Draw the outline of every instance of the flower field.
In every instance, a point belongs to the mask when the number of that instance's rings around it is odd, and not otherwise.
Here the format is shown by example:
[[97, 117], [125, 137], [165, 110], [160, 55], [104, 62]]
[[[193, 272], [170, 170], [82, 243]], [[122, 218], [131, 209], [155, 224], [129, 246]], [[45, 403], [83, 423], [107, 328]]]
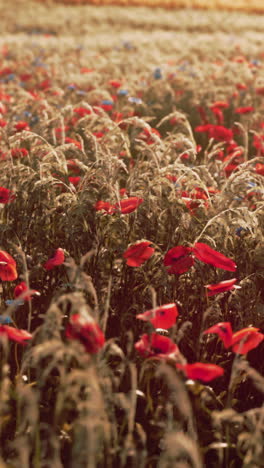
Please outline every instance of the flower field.
[[0, 468], [71, 468], [144, 468], [199, 467], [262, 468], [264, 449], [264, 291], [264, 58], [263, 37], [264, 17], [224, 11], [166, 10], [160, 9], [55, 5], [36, 2], [12, 2], [8, 8], [0, 1], [0, 281]]

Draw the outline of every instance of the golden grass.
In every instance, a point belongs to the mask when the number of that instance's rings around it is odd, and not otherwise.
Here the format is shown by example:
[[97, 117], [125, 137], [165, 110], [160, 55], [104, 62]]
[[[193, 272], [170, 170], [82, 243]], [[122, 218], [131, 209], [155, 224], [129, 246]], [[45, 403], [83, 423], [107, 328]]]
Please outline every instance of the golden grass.
[[235, 0], [234, 2], [230, 2], [230, 0], [44, 0], [44, 2], [50, 3], [54, 2], [58, 3], [73, 4], [112, 5], [131, 6], [136, 6], [159, 7], [167, 9], [187, 8], [208, 9], [215, 9], [233, 11], [237, 11], [253, 13], [264, 13], [264, 4], [263, 0], [251, 0], [250, 2], [247, 0]]

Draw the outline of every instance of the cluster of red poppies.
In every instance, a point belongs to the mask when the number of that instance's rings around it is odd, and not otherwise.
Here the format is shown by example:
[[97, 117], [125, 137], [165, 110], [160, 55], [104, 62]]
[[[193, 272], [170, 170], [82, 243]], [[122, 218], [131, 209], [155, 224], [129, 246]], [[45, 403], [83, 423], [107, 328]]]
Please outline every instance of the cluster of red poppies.
[[[180, 352], [178, 347], [173, 340], [166, 336], [161, 335], [155, 331], [148, 334], [143, 334], [140, 339], [135, 345], [136, 350], [145, 358], [155, 358], [168, 360], [175, 363], [176, 368], [182, 370], [186, 376], [191, 379], [197, 379], [208, 382], [224, 374], [224, 369], [220, 366], [214, 364], [197, 362], [192, 364], [178, 362], [179, 360]], [[230, 322], [223, 322], [215, 325], [204, 331], [203, 334], [216, 333], [222, 341], [226, 349], [231, 348], [234, 353], [241, 354], [246, 354], [250, 351], [258, 346], [264, 339], [264, 335], [260, 333], [258, 328], [254, 327], [245, 328], [233, 333]], [[147, 311], [142, 314], [137, 315], [137, 318], [149, 322], [156, 329], [160, 328], [167, 330], [176, 324], [176, 320], [179, 315], [176, 304], [166, 304]]]
[[[237, 267], [234, 261], [228, 258], [221, 253], [213, 249], [205, 243], [200, 243], [196, 242], [193, 247], [178, 246], [171, 249], [165, 254], [163, 262], [167, 269], [168, 274], [182, 274], [187, 272], [191, 267], [195, 265], [195, 260], [199, 260], [214, 267], [234, 272]], [[149, 241], [141, 241], [131, 245], [123, 254], [123, 256], [126, 260], [126, 265], [134, 267], [139, 267], [154, 254], [155, 250]], [[209, 291], [207, 296], [211, 296], [218, 293], [238, 288], [235, 284], [237, 279], [233, 278], [214, 284], [205, 285]]]
[[[8, 253], [0, 249], [0, 279], [3, 281], [13, 281], [18, 278], [17, 265], [15, 259]], [[5, 335], [11, 340], [21, 344], [25, 344], [32, 336], [29, 332], [12, 327], [5, 325], [0, 325], [0, 336]], [[22, 281], [14, 287], [14, 296], [15, 300], [29, 301], [33, 298], [31, 297], [40, 295], [39, 291], [32, 289], [30, 289], [26, 282]], [[63, 264], [65, 259], [64, 250], [59, 247], [55, 252], [53, 256], [46, 261], [43, 266], [47, 271], [52, 269], [57, 266]]]
[[[235, 262], [203, 243], [195, 243], [193, 248], [189, 247], [179, 246], [169, 250], [164, 258], [164, 265], [169, 267], [168, 274], [181, 274], [187, 272], [197, 259], [207, 264], [229, 271], [236, 271], [236, 266]], [[216, 333], [222, 340], [226, 348], [231, 347], [234, 352], [240, 354], [245, 354], [259, 345], [264, 338], [264, 334], [260, 333], [258, 328], [250, 327], [241, 330], [235, 333], [232, 332], [231, 323], [219, 323], [203, 332], [206, 333]], [[142, 335], [140, 339], [134, 346], [143, 357], [155, 357], [169, 359], [176, 359], [179, 352], [177, 345], [169, 338], [152, 331], [152, 333]], [[178, 311], [175, 304], [166, 304], [138, 315], [137, 318], [151, 323], [154, 328], [168, 329], [174, 325], [178, 316]], [[223, 374], [224, 369], [216, 365], [197, 362], [193, 364], [186, 364], [176, 363], [176, 367], [184, 371], [185, 375], [189, 378], [202, 380], [206, 382], [211, 380]], [[126, 259], [129, 266], [139, 266], [153, 255], [154, 249], [150, 246], [151, 242], [145, 241], [130, 246], [123, 255]], [[208, 295], [212, 295], [234, 289], [237, 278], [232, 279], [205, 286], [209, 291]]]
[[117, 212], [119, 212], [122, 214], [127, 214], [132, 212], [136, 210], [138, 207], [143, 201], [143, 199], [138, 197], [128, 197], [128, 198], [121, 200], [117, 203], [113, 205], [108, 202], [104, 201], [98, 201], [95, 205], [95, 210], [98, 211], [103, 211], [108, 214], [113, 214]]
[[[235, 262], [204, 243], [196, 242], [193, 247], [178, 246], [171, 249], [166, 253], [163, 261], [168, 270], [168, 274], [182, 274], [186, 272], [195, 264], [195, 260], [229, 271], [237, 271]], [[233, 334], [230, 322], [219, 323], [203, 332], [205, 333], [216, 333], [223, 342], [225, 348], [230, 348], [236, 353], [245, 354], [260, 344], [264, 337], [257, 327], [248, 327]], [[80, 314], [74, 314], [70, 318], [66, 331], [66, 337], [80, 341], [89, 353], [96, 353], [104, 346], [105, 340], [103, 333], [93, 318], [84, 316]], [[135, 345], [136, 349], [143, 357], [176, 360], [179, 355], [179, 348], [170, 338], [160, 335], [155, 331], [148, 334], [143, 334], [140, 339]], [[150, 322], [154, 329], [168, 329], [175, 325], [178, 314], [177, 304], [166, 304], [138, 315], [138, 319]], [[176, 362], [176, 367], [184, 372], [188, 378], [199, 379], [207, 382], [223, 374], [224, 370], [219, 366], [212, 364], [198, 362], [191, 364]], [[123, 254], [128, 266], [139, 267], [153, 255], [155, 250], [149, 241], [141, 241], [129, 247]], [[11, 255], [4, 251], [0, 251], [0, 278], [5, 281], [11, 281], [17, 278], [16, 262]], [[24, 330], [18, 330], [6, 325], [0, 325], [0, 334], [5, 335], [10, 339], [23, 345], [33, 336]], [[143, 201], [135, 196], [121, 201], [119, 205], [110, 205], [113, 213], [119, 208], [122, 214], [132, 213]], [[233, 278], [214, 284], [206, 285], [208, 296], [234, 289], [237, 279]], [[25, 282], [22, 282], [15, 287], [14, 293], [15, 299], [31, 300], [33, 295], [40, 294], [35, 290], [30, 290]], [[48, 271], [63, 263], [65, 258], [63, 249], [59, 248], [52, 257], [47, 260], [43, 266]], [[110, 208], [106, 202], [98, 202], [96, 208], [101, 209], [110, 214]]]

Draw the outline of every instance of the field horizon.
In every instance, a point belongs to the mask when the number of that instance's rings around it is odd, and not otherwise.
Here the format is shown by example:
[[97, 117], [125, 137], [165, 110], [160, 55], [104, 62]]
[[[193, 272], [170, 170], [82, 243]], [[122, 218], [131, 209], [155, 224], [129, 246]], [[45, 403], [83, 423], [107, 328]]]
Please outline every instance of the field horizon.
[[[151, 8], [160, 8], [172, 10], [175, 9], [191, 9], [214, 10], [222, 11], [220, 10], [264, 14], [264, 6], [262, 0], [252, 0], [249, 2], [245, 0], [237, 0], [233, 3], [227, 0], [153, 0], [36, 0], [52, 5], [53, 3], [57, 4], [61, 3], [67, 5], [83, 5], [106, 6], [116, 5], [119, 6], [128, 7], [143, 6]], [[23, 2], [24, 0], [19, 0]]]

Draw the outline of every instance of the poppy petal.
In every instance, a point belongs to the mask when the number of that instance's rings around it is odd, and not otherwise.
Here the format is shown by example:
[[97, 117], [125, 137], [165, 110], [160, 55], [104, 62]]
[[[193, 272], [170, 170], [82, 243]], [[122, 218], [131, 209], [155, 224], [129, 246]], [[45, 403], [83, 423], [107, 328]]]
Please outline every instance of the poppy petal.
[[260, 333], [258, 328], [253, 327], [249, 327], [238, 331], [238, 332], [234, 333], [232, 339], [232, 351], [238, 354], [246, 354], [251, 350], [255, 348], [263, 341], [264, 337], [263, 333]]
[[140, 204], [144, 201], [142, 198], [134, 197], [129, 197], [129, 198], [121, 200], [120, 202], [115, 205], [116, 210], [120, 210], [122, 214], [128, 214], [136, 210]]
[[176, 364], [176, 367], [184, 371], [185, 374], [187, 378], [195, 380], [201, 380], [205, 382], [208, 382], [215, 379], [216, 378], [222, 376], [224, 373], [224, 369], [221, 367], [217, 365], [211, 364], [206, 364], [198, 362], [197, 362], [193, 364]]
[[179, 351], [178, 346], [169, 338], [165, 336], [160, 335], [156, 333], [152, 333], [151, 335], [143, 334], [138, 342], [135, 343], [135, 348], [139, 353], [144, 358], [157, 356], [158, 357], [166, 358], [178, 353]]
[[126, 265], [134, 267], [138, 267], [142, 264], [152, 256], [155, 250], [154, 248], [148, 246], [152, 243], [148, 241], [142, 241], [144, 242], [139, 242], [129, 247], [123, 254], [123, 256], [126, 260]]
[[6, 204], [14, 200], [15, 196], [10, 190], [4, 187], [0, 187], [0, 203]]
[[1, 265], [0, 268], [0, 277], [2, 281], [12, 281], [16, 280], [18, 276], [16, 268], [14, 265]]
[[209, 284], [205, 286], [209, 291], [207, 293], [208, 296], [212, 296], [219, 293], [231, 290], [237, 288], [239, 288], [239, 286], [235, 286], [235, 284], [237, 280], [237, 278], [233, 278], [228, 280], [222, 281], [216, 284]]
[[115, 210], [115, 206], [110, 204], [109, 202], [105, 202], [105, 201], [100, 200], [98, 201], [97, 201], [94, 207], [96, 211], [104, 211], [108, 214], [113, 214]]
[[28, 294], [23, 297], [24, 300], [29, 301], [32, 297], [34, 295], [40, 295], [40, 293], [38, 291], [29, 289], [26, 283], [25, 282], [21, 282], [15, 287], [14, 292], [14, 297], [17, 298], [24, 294], [28, 291]]
[[6, 325], [0, 325], [0, 335], [2, 334], [6, 334], [8, 338], [9, 339], [23, 345], [26, 344], [27, 341], [32, 338], [31, 334], [25, 330], [16, 329], [16, 328]]
[[0, 279], [3, 281], [11, 281], [16, 280], [18, 276], [16, 268], [16, 262], [11, 255], [6, 252], [2, 250], [0, 250]]
[[58, 248], [55, 252], [54, 256], [47, 260], [47, 261], [43, 266], [46, 270], [50, 270], [54, 268], [56, 266], [63, 264], [65, 259], [64, 251], [62, 248]]
[[219, 252], [213, 249], [205, 243], [195, 243], [193, 249], [193, 253], [197, 259], [207, 264], [213, 265], [217, 268], [220, 268], [229, 271], [236, 271], [237, 266], [236, 263]]
[[164, 266], [171, 266], [168, 270], [168, 274], [181, 274], [187, 272], [191, 267], [194, 263], [194, 259], [189, 255], [192, 251], [192, 249], [188, 247], [181, 246], [177, 246], [169, 250], [166, 254], [164, 258]]
[[232, 328], [230, 322], [221, 322], [209, 328], [203, 332], [203, 334], [207, 334], [212, 333], [219, 335], [218, 336], [222, 341], [226, 349], [232, 345], [232, 339], [233, 335]]
[[66, 337], [69, 339], [75, 339], [81, 342], [85, 348], [88, 353], [93, 354], [97, 353], [104, 345], [105, 341], [105, 337], [102, 331], [97, 323], [90, 317], [84, 317], [80, 314], [73, 314], [70, 318], [70, 320], [66, 329]]
[[137, 315], [137, 319], [140, 319], [144, 321], [148, 321], [152, 324], [154, 328], [168, 329], [174, 325], [179, 314], [177, 307], [175, 303], [166, 304], [151, 310], [146, 311], [142, 314]]

